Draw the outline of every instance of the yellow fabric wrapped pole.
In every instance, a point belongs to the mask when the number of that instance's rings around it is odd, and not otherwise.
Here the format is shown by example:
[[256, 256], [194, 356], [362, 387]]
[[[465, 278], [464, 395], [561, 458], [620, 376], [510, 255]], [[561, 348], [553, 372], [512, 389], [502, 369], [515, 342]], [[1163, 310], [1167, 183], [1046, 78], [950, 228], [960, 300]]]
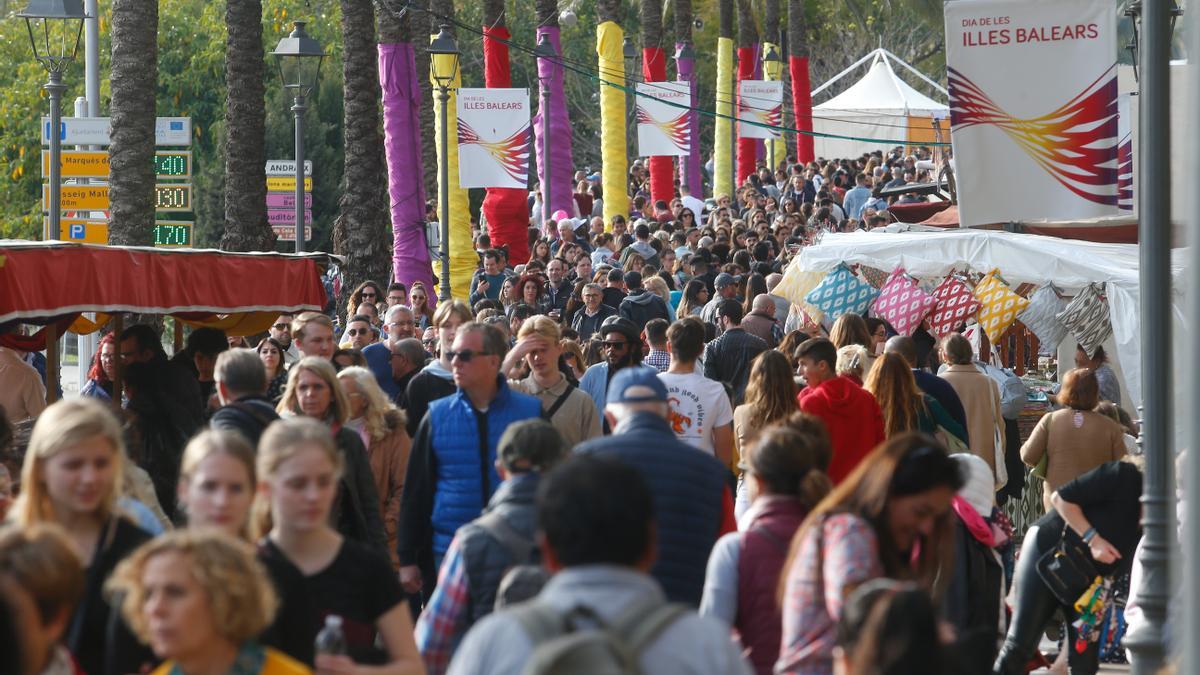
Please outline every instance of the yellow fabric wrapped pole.
[[724, 194], [733, 197], [733, 170], [732, 166], [733, 134], [732, 118], [734, 114], [733, 100], [735, 101], [733, 60], [734, 52], [734, 41], [730, 38], [720, 37], [718, 41], [717, 50], [716, 116], [715, 125], [713, 196]]
[[[782, 133], [778, 138], [766, 140], [767, 161], [774, 163], [770, 166], [773, 175], [777, 168], [786, 158], [786, 145]], [[769, 61], [764, 60], [763, 70], [766, 80], [779, 81], [782, 74], [783, 60]], [[783, 50], [777, 45], [768, 42], [763, 44], [763, 54], [768, 54], [773, 48], [777, 54], [782, 54]]]
[[[456, 299], [469, 303], [470, 280], [478, 266], [478, 256], [475, 251], [471, 230], [467, 191], [460, 187], [459, 180], [456, 100], [458, 90], [461, 86], [461, 72], [456, 68], [447, 106], [448, 142], [447, 162], [448, 166], [449, 208], [449, 239], [451, 295]], [[438, 84], [430, 75], [434, 105], [434, 134], [439, 160], [442, 156], [440, 142], [441, 107], [438, 98]], [[434, 275], [440, 275], [440, 263], [435, 263]], [[439, 218], [447, 216], [439, 213]]]
[[626, 142], [626, 106], [624, 61], [623, 54], [623, 30], [615, 22], [607, 21], [597, 27], [597, 49], [601, 82], [600, 91], [601, 133], [603, 208], [606, 229], [611, 230], [612, 217], [617, 214], [629, 216], [629, 199], [626, 186], [628, 164]]

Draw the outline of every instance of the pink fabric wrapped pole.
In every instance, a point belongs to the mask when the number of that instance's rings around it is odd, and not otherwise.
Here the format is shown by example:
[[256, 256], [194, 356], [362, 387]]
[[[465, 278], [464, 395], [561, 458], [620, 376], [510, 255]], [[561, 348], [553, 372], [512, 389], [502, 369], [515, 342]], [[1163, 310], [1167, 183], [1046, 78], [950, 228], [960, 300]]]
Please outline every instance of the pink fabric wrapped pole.
[[[564, 75], [561, 63], [538, 59], [538, 79], [546, 81], [550, 97], [549, 116], [551, 163], [551, 184], [550, 213], [561, 210], [572, 216], [575, 212], [573, 176], [574, 168], [572, 153], [572, 132], [565, 103]], [[544, 116], [547, 109], [545, 96], [539, 93], [539, 109], [533, 120], [539, 181], [544, 181]], [[537, 29], [538, 40], [545, 34], [561, 60], [560, 29], [556, 26], [545, 26]]]
[[[690, 58], [676, 58], [678, 80], [689, 82], [690, 94], [690, 105], [692, 109], [688, 114], [690, 130], [691, 146], [689, 155], [680, 157], [679, 168], [679, 176], [681, 184], [689, 187], [693, 196], [702, 197], [705, 193], [701, 168], [701, 160], [699, 118], [696, 109], [698, 101], [696, 84], [694, 80], [694, 59]], [[676, 43], [675, 48], [677, 54], [685, 43]], [[701, 214], [696, 214], [699, 223]]]
[[394, 240], [393, 278], [409, 287], [415, 281], [422, 281], [433, 295], [432, 267], [424, 230], [425, 203], [419, 117], [420, 91], [415, 68], [415, 53], [411, 43], [378, 44], [379, 72], [383, 103], [385, 152], [388, 169], [390, 206]]

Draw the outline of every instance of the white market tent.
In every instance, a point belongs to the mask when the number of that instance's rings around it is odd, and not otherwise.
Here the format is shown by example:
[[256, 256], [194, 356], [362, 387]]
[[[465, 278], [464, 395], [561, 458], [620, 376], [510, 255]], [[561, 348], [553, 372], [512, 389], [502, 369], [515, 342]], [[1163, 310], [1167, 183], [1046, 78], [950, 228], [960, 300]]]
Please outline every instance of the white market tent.
[[[1114, 336], [1104, 346], [1122, 383], [1124, 408], [1132, 411], [1142, 402], [1140, 300], [1138, 275], [1139, 261], [1137, 244], [1107, 244], [1009, 232], [956, 229], [939, 231], [826, 233], [816, 244], [806, 247], [792, 262], [776, 291], [796, 304], [804, 304], [803, 296], [827, 273], [842, 263], [866, 265], [889, 272], [899, 265], [918, 280], [940, 280], [954, 270], [986, 273], [998, 267], [1004, 279], [1014, 287], [1023, 283], [1042, 284], [1052, 282], [1061, 290], [1072, 295], [1089, 283], [1105, 282]], [[1186, 249], [1174, 249], [1171, 270], [1175, 292], [1172, 302], [1175, 363], [1184, 363], [1181, 350], [1188, 342], [1183, 316]], [[1075, 348], [1072, 337], [1059, 347], [1059, 363], [1071, 364]]]
[[[813, 128], [815, 132], [862, 138], [886, 139], [882, 142], [853, 140], [814, 136], [815, 156], [829, 158], [857, 157], [864, 153], [905, 144], [927, 143], [936, 140], [932, 121], [945, 119], [949, 113], [948, 106], [921, 93], [897, 76], [892, 63], [900, 65], [948, 98], [948, 91], [895, 55], [881, 47], [873, 51], [813, 91], [813, 98], [869, 61], [870, 67], [862, 78], [836, 96], [813, 107]], [[949, 123], [942, 123], [944, 139], [949, 139]]]

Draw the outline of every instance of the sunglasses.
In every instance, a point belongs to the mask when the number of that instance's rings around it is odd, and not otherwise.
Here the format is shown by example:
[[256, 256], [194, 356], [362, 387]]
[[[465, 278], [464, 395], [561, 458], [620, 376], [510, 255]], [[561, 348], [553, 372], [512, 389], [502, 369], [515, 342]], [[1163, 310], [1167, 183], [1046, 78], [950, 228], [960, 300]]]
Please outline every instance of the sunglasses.
[[622, 349], [628, 346], [631, 343], [624, 341], [612, 341], [606, 340], [601, 343], [604, 349]]
[[457, 359], [464, 363], [468, 363], [476, 356], [489, 356], [491, 352], [466, 349], [465, 350], [455, 351], [447, 351], [446, 356], [452, 361]]
[[346, 331], [347, 335], [352, 336], [365, 335], [373, 333], [370, 329], [350, 329]]
[[272, 326], [276, 331], [290, 330], [290, 324], [286, 323], [277, 323]]
[[376, 297], [376, 293], [372, 292], [362, 292], [359, 297], [368, 298], [372, 298]]

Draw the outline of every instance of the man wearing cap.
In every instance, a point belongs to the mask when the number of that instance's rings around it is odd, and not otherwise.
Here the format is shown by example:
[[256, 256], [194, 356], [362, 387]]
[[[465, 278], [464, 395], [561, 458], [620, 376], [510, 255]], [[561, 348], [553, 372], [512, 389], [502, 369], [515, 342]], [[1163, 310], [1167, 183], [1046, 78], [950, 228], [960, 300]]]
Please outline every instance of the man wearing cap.
[[501, 581], [508, 569], [517, 565], [538, 564], [540, 556], [535, 537], [537, 520], [536, 497], [541, 475], [567, 456], [570, 448], [558, 431], [544, 420], [532, 419], [511, 424], [501, 436], [497, 450], [496, 469], [503, 482], [489, 501], [484, 515], [461, 527], [454, 536], [440, 570], [439, 583], [416, 625], [415, 634], [416, 643], [429, 673], [444, 673], [457, 644], [470, 627], [492, 611]]
[[650, 573], [662, 586], [669, 600], [698, 607], [702, 594], [708, 556], [717, 538], [724, 533], [736, 530], [731, 493], [726, 483], [727, 471], [716, 458], [677, 439], [668, 422], [668, 395], [666, 387], [651, 368], [626, 368], [614, 376], [606, 394], [605, 419], [613, 429], [613, 436], [592, 440], [577, 446], [577, 452], [602, 454], [615, 457], [639, 471], [651, 488], [655, 502], [658, 558]]
[[701, 313], [701, 319], [716, 326], [718, 335], [722, 330], [717, 314], [718, 308], [722, 301], [737, 298], [738, 285], [740, 278], [723, 272], [716, 275], [713, 283], [715, 288], [716, 294], [704, 307]]
[[[602, 414], [607, 396], [609, 383], [620, 370], [627, 369], [641, 370], [652, 375], [658, 374], [655, 369], [642, 365], [642, 345], [639, 329], [628, 319], [618, 316], [612, 316], [604, 321], [599, 332], [603, 340], [605, 360], [588, 368], [580, 382], [580, 389], [591, 396], [598, 412]], [[606, 418], [604, 425], [607, 434], [610, 429]]]
[[618, 314], [629, 320], [641, 331], [650, 320], [657, 318], [663, 319], [669, 322], [673, 320], [672, 312], [664, 300], [656, 294], [644, 289], [642, 276], [638, 271], [624, 272], [623, 280], [629, 294], [623, 299], [618, 308]]

